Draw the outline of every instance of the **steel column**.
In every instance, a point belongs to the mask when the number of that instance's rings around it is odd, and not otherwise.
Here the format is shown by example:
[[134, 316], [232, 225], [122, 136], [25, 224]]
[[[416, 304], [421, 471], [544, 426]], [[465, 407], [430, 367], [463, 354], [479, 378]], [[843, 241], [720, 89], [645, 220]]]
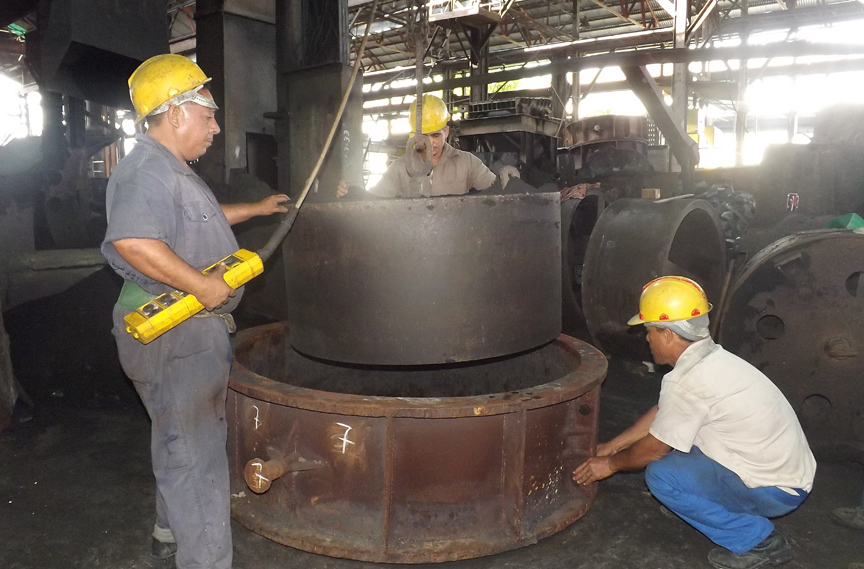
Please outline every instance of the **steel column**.
[[264, 6], [254, 12], [232, 0], [211, 0], [199, 3], [196, 13], [197, 31], [197, 61], [213, 81], [208, 85], [220, 107], [216, 115], [223, 132], [214, 138], [212, 147], [200, 159], [200, 171], [208, 179], [219, 184], [229, 184], [232, 171], [248, 171], [250, 150], [247, 146], [249, 134], [275, 136], [275, 125], [271, 120], [265, 119], [264, 114], [276, 108], [276, 79], [275, 14]]
[[[744, 150], [747, 116], [746, 91], [749, 80], [747, 61], [743, 60], [739, 62], [739, 68], [737, 76], [738, 89], [737, 94], [735, 122], [736, 158], [736, 166], [742, 166], [744, 163]], [[741, 46], [747, 46], [749, 37], [747, 24], [748, 16], [748, 0], [740, 0], [741, 19], [742, 23], [740, 34]]]
[[686, 132], [682, 124], [670, 111], [663, 99], [663, 94], [645, 66], [637, 67], [622, 67], [621, 69], [633, 91], [644, 105], [666, 139], [675, 158], [681, 166], [682, 176], [682, 186], [686, 192], [691, 178], [689, 174], [698, 162], [698, 145]]
[[[351, 73], [348, 54], [348, 27], [347, 4], [339, 0], [278, 0], [276, 12], [280, 20], [278, 47], [279, 72], [276, 91], [279, 108], [273, 116], [277, 121], [279, 190], [294, 197], [299, 193], [320, 153]], [[315, 201], [325, 196], [334, 197], [335, 188], [341, 180], [362, 186], [362, 82], [356, 81], [334, 142], [323, 166], [320, 181], [321, 193], [309, 193], [308, 201]]]
[[[688, 63], [675, 63], [673, 67], [672, 98], [672, 105], [671, 114], [673, 119], [679, 126], [686, 137], [686, 131], [688, 100]], [[673, 25], [674, 33], [673, 47], [677, 49], [687, 49], [687, 37], [686, 33], [689, 13], [689, 0], [675, 0], [675, 9]], [[692, 169], [698, 161], [698, 144], [696, 162], [691, 162], [685, 159], [678, 158], [677, 154], [673, 154], [678, 167], [682, 173], [682, 187], [686, 190], [690, 185], [690, 176]], [[671, 168], [673, 172], [677, 168]]]

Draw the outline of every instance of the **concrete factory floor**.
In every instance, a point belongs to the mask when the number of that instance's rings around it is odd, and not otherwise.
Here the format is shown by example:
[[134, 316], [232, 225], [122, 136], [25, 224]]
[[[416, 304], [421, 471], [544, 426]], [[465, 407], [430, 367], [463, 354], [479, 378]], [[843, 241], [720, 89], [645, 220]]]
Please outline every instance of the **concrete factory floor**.
[[[60, 295], [27, 303], [3, 314], [9, 334], [16, 376], [37, 404], [31, 414], [22, 408], [9, 428], [0, 434], [0, 569], [169, 569], [174, 564], [153, 562], [148, 555], [154, 512], [154, 489], [149, 457], [149, 421], [134, 392], [120, 370], [107, 322], [120, 285], [107, 269], [96, 273]], [[710, 567], [705, 557], [713, 544], [678, 518], [665, 517], [645, 486], [641, 472], [620, 474], [600, 483], [597, 498], [588, 513], [569, 528], [530, 547], [485, 558], [422, 567], [446, 569], [518, 568], [523, 569], [689, 569]], [[795, 558], [783, 568], [846, 569], [851, 562], [864, 563], [864, 533], [833, 524], [829, 516], [833, 507], [855, 505], [860, 498], [864, 476], [860, 463], [818, 455], [819, 467], [813, 493], [798, 511], [775, 522], [793, 544]], [[600, 439], [605, 440], [618, 433], [656, 402], [661, 377], [635, 362], [612, 360], [601, 398]], [[276, 544], [233, 523], [236, 569], [363, 569], [386, 566], [318, 556]]]
[[[153, 521], [153, 488], [149, 462], [149, 424], [143, 409], [133, 404], [89, 408], [55, 397], [56, 401], [40, 405], [31, 421], [16, 422], [0, 436], [0, 566], [4, 569], [104, 568], [119, 569], [174, 567], [148, 558], [149, 536]], [[676, 569], [709, 567], [705, 557], [713, 545], [681, 520], [664, 516], [644, 485], [641, 473], [626, 473], [600, 483], [599, 494], [588, 514], [564, 531], [533, 546], [485, 558], [436, 565], [443, 569], [520, 568], [661, 568]], [[864, 562], [864, 533], [834, 525], [829, 518], [832, 507], [854, 504], [860, 496], [862, 480], [861, 466], [851, 462], [821, 460], [813, 494], [798, 511], [776, 522], [794, 546], [795, 558], [785, 568], [845, 568], [852, 562]], [[661, 376], [641, 372], [637, 363], [613, 361], [603, 390], [600, 435], [604, 440], [623, 428], [654, 402]], [[324, 557], [284, 547], [259, 536], [234, 523], [235, 568], [362, 569], [379, 565]]]

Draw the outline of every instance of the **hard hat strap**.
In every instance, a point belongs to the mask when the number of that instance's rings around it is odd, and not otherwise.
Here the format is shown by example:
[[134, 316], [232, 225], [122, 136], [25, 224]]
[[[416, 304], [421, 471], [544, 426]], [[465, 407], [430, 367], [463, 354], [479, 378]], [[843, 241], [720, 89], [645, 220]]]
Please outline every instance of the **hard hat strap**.
[[148, 116], [153, 116], [167, 112], [171, 105], [178, 106], [188, 102], [192, 102], [197, 104], [214, 110], [219, 108], [216, 104], [213, 98], [200, 93], [200, 91], [205, 85], [202, 84], [186, 92], [179, 94], [165, 102], [151, 112]]

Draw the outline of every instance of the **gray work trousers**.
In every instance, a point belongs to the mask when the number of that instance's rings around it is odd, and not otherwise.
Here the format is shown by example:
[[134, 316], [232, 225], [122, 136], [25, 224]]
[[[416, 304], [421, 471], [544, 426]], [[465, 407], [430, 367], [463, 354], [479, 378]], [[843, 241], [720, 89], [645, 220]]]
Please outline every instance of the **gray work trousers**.
[[229, 476], [226, 450], [227, 432], [225, 405], [232, 356], [227, 326], [221, 318], [192, 318], [146, 345], [141, 344], [125, 331], [124, 316], [129, 312], [117, 304], [114, 309], [114, 334], [121, 364], [135, 387], [152, 421], [151, 449], [153, 470], [157, 488], [157, 525], [172, 531], [177, 544], [176, 565], [178, 569], [230, 569], [232, 561]]

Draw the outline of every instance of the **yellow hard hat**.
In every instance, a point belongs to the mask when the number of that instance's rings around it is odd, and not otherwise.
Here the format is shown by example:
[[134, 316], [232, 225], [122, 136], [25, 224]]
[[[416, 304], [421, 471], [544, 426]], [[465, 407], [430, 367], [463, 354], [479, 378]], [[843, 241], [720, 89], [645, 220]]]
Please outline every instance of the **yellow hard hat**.
[[184, 56], [173, 54], [163, 54], [152, 57], [141, 64], [130, 77], [128, 81], [132, 103], [138, 115], [136, 122], [139, 122], [161, 105], [178, 95], [196, 88], [211, 80], [207, 77], [196, 63]]
[[686, 320], [707, 314], [713, 307], [708, 301], [703, 289], [693, 280], [679, 276], [663, 276], [651, 281], [643, 287], [639, 305], [639, 313], [627, 321], [630, 326], [647, 323], [670, 322]]
[[[441, 98], [430, 94], [424, 94], [422, 102], [422, 134], [430, 134], [441, 130], [445, 128], [450, 117], [446, 104]], [[413, 135], [416, 124], [416, 101], [410, 104], [409, 111], [409, 118], [411, 131]]]

